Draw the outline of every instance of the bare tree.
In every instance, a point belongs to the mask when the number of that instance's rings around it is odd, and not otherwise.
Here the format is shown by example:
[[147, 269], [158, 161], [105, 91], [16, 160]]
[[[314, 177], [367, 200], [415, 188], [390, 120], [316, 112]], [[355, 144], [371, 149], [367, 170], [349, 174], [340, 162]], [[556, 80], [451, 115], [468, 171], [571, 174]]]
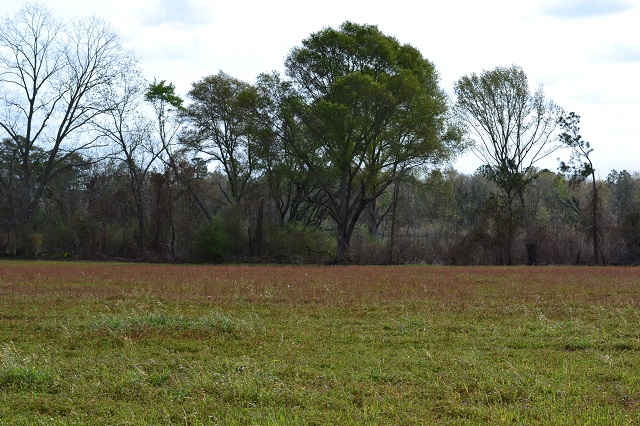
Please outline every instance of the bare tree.
[[138, 224], [138, 236], [137, 240], [139, 256], [145, 257], [145, 249], [146, 218], [147, 214], [145, 195], [145, 187], [149, 172], [154, 165], [158, 165], [158, 159], [163, 150], [162, 144], [152, 138], [152, 122], [149, 114], [144, 113], [146, 105], [144, 102], [147, 86], [138, 68], [133, 66], [126, 70], [126, 76], [108, 87], [102, 92], [103, 98], [102, 108], [106, 111], [94, 124], [99, 133], [108, 142], [110, 156], [124, 166], [129, 180], [129, 184], [135, 204], [135, 213]]
[[[552, 137], [558, 123], [558, 118], [561, 112], [560, 108], [545, 98], [542, 86], [532, 93], [525, 73], [519, 66], [499, 67], [478, 75], [474, 73], [469, 76], [464, 76], [457, 81], [454, 88], [457, 98], [456, 110], [466, 124], [473, 151], [485, 164], [482, 169], [483, 174], [495, 182], [501, 190], [501, 198], [509, 214], [509, 229], [513, 229], [511, 222], [519, 220], [514, 202], [518, 201], [525, 224], [529, 263], [536, 263], [536, 247], [525, 206], [524, 194], [527, 187], [537, 176], [535, 165], [560, 147], [561, 143]], [[511, 264], [511, 247], [514, 236], [510, 230], [507, 240], [507, 262]]]
[[6, 17], [0, 24], [0, 137], [10, 140], [16, 152], [14, 170], [16, 177], [13, 181], [14, 206], [8, 226], [13, 235], [22, 226], [31, 222], [39, 202], [47, 186], [57, 173], [75, 164], [70, 159], [87, 158], [80, 153], [96, 146], [96, 140], [90, 133], [89, 125], [99, 115], [104, 112], [99, 102], [100, 92], [122, 76], [121, 65], [132, 60], [122, 46], [118, 35], [103, 21], [95, 17], [67, 22], [56, 19], [43, 5], [31, 4], [25, 6], [12, 17]]
[[[183, 167], [187, 165], [192, 166], [185, 159], [185, 148], [179, 140], [179, 135], [182, 130], [185, 119], [184, 114], [183, 99], [175, 93], [175, 86], [171, 83], [167, 84], [164, 79], [159, 82], [155, 81], [148, 85], [145, 95], [145, 100], [153, 107], [155, 123], [154, 135], [158, 139], [163, 151], [162, 157], [166, 168], [172, 173], [172, 179], [166, 179], [169, 187], [168, 194], [174, 193], [179, 196], [180, 191], [184, 191], [193, 201], [209, 222], [212, 222], [212, 215], [201, 194], [194, 185], [194, 178], [198, 178], [197, 174], [184, 172], [192, 167]], [[169, 221], [171, 232], [171, 236], [169, 244], [169, 257], [171, 261], [176, 261], [176, 247], [177, 241], [176, 224], [174, 220], [174, 200], [179, 197], [168, 195], [167, 200], [162, 207], [165, 216]], [[172, 190], [174, 186], [180, 186], [179, 192]]]

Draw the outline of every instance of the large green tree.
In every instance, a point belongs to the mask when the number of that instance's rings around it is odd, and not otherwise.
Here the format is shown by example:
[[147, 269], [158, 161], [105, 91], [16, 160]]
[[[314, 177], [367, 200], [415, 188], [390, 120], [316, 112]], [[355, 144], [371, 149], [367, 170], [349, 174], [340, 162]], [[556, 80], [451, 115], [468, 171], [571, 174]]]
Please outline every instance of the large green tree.
[[256, 85], [259, 95], [259, 117], [258, 160], [261, 177], [268, 189], [270, 199], [277, 212], [277, 224], [282, 227], [290, 225], [317, 226], [324, 220], [324, 209], [317, 203], [310, 203], [309, 199], [316, 199], [320, 194], [310, 183], [308, 174], [304, 165], [299, 162], [289, 149], [300, 136], [302, 131], [295, 121], [295, 103], [291, 100], [298, 98], [290, 82], [282, 79], [278, 73], [260, 74]]
[[342, 263], [350, 261], [350, 242], [353, 231], [364, 209], [378, 198], [397, 178], [430, 162], [436, 162], [448, 156], [457, 145], [459, 134], [447, 127], [447, 99], [438, 84], [438, 76], [433, 65], [417, 49], [381, 32], [376, 26], [346, 22], [337, 29], [327, 28], [311, 35], [291, 51], [286, 60], [286, 72], [297, 94], [295, 98], [295, 118], [301, 130], [300, 136], [289, 141], [288, 151], [309, 172], [310, 183], [320, 191], [315, 201], [323, 205], [336, 225], [336, 262]]
[[456, 83], [454, 89], [457, 99], [456, 108], [459, 115], [466, 124], [474, 152], [484, 163], [482, 170], [483, 174], [495, 182], [500, 190], [500, 197], [507, 214], [508, 222], [504, 227], [508, 229], [507, 246], [507, 263], [511, 263], [511, 252], [514, 235], [513, 231], [523, 217], [527, 234], [527, 245], [529, 261], [534, 264], [536, 248], [525, 207], [525, 190], [537, 176], [536, 164], [560, 147], [558, 140], [552, 137], [561, 111], [554, 103], [546, 99], [541, 87], [535, 91], [531, 91], [526, 73], [518, 66], [498, 67], [492, 70], [461, 77]]
[[237, 206], [250, 191], [255, 178], [257, 163], [255, 152], [256, 137], [254, 137], [256, 128], [258, 95], [256, 89], [250, 84], [237, 79], [220, 71], [217, 75], [208, 76], [195, 83], [187, 96], [190, 101], [185, 110], [185, 115], [190, 126], [188, 131], [183, 138], [191, 147], [221, 168], [226, 178], [225, 184], [219, 187], [223, 196], [222, 203]]

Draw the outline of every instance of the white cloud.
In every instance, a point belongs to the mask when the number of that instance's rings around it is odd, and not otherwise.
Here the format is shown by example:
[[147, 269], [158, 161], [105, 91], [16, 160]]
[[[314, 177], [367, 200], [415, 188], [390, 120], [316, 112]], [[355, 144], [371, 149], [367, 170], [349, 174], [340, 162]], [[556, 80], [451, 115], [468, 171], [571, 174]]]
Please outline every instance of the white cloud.
[[599, 52], [594, 53], [590, 59], [594, 62], [598, 62], [603, 61], [611, 63], [617, 63], [621, 64], [628, 63], [640, 63], [640, 45], [625, 43], [615, 43], [604, 48]]
[[542, 12], [550, 16], [561, 18], [579, 18], [599, 16], [603, 16], [620, 13], [633, 9], [634, 5], [630, 1], [622, 0], [551, 0], [542, 6]]
[[153, 26], [159, 26], [168, 24], [173, 25], [190, 26], [207, 24], [211, 19], [211, 3], [206, 1], [190, 0], [157, 0], [150, 5], [145, 12], [143, 23]]

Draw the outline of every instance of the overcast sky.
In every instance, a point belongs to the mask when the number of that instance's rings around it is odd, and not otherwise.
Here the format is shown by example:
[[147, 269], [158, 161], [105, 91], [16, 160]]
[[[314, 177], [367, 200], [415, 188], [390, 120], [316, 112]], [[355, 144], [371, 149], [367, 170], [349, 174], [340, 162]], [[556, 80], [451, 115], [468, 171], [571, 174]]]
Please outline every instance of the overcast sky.
[[[260, 72], [282, 71], [285, 56], [306, 37], [326, 26], [337, 27], [346, 20], [377, 25], [381, 31], [417, 48], [434, 63], [441, 76], [441, 86], [452, 96], [454, 82], [463, 75], [513, 64], [521, 66], [528, 75], [532, 88], [543, 85], [546, 95], [566, 110], [581, 115], [581, 134], [594, 148], [593, 158], [600, 177], [605, 178], [611, 169], [640, 172], [640, 0], [459, 0], [433, 1], [401, 0], [326, 0], [315, 2], [283, 0], [103, 0], [45, 0], [40, 2], [57, 15], [66, 17], [96, 15], [111, 23], [122, 35], [125, 45], [138, 56], [148, 78], [173, 82], [181, 95], [185, 95], [194, 81], [221, 71], [252, 83]], [[481, 163], [469, 152], [454, 164], [460, 171], [471, 173]], [[15, 0], [0, 0], [0, 13], [4, 16], [12, 15], [22, 4]], [[557, 168], [557, 154], [544, 166]]]

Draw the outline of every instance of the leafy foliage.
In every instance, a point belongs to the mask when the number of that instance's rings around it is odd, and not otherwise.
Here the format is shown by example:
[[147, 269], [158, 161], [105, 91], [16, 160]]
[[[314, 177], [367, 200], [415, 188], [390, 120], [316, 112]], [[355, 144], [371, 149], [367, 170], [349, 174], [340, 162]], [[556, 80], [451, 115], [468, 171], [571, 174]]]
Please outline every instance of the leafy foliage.
[[583, 139], [580, 133], [580, 116], [571, 111], [568, 116], [559, 118], [559, 123], [563, 131], [559, 136], [560, 141], [565, 145], [571, 149], [571, 157], [568, 163], [561, 161], [559, 167], [560, 171], [567, 174], [574, 180], [581, 181], [591, 176], [596, 172], [589, 156], [594, 151], [589, 142]]
[[291, 152], [309, 172], [312, 184], [319, 189], [323, 196], [318, 202], [324, 205], [337, 227], [337, 246], [336, 261], [345, 263], [349, 258], [349, 243], [356, 224], [365, 207], [373, 202], [398, 178], [431, 161], [435, 162], [450, 155], [459, 140], [456, 133], [447, 128], [447, 107], [445, 95], [439, 87], [434, 66], [413, 47], [401, 44], [394, 38], [383, 34], [374, 26], [346, 22], [338, 29], [328, 28], [313, 34], [299, 46], [292, 50], [286, 61], [287, 73], [299, 95], [295, 100], [295, 112], [302, 130], [302, 137], [289, 142]]
[[199, 261], [210, 262], [219, 262], [224, 260], [228, 257], [230, 248], [232, 244], [230, 237], [227, 232], [224, 225], [219, 216], [215, 216], [214, 219], [200, 230], [194, 243], [194, 259]]

